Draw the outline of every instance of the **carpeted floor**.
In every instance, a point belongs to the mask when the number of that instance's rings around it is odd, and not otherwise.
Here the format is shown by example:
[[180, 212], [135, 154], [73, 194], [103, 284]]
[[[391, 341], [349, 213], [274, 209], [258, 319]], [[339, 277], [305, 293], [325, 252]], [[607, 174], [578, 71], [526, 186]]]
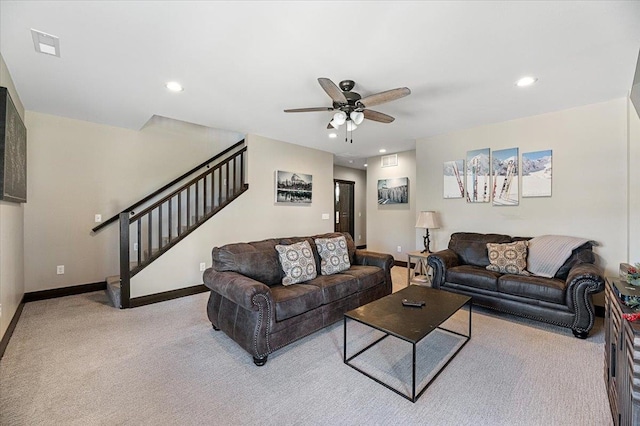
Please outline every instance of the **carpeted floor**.
[[[604, 330], [600, 317], [588, 341], [574, 338], [571, 331], [474, 308], [472, 338], [414, 405], [342, 363], [343, 329], [341, 321], [270, 355], [267, 365], [257, 368], [249, 355], [223, 333], [213, 331], [205, 315], [207, 293], [129, 310], [118, 310], [108, 305], [106, 294], [99, 292], [27, 304], [0, 365], [0, 425], [66, 424], [76, 425], [149, 424], [160, 425], [181, 424], [258, 424], [262, 425], [311, 424], [358, 425], [362, 424], [479, 425], [612, 425], [603, 376]], [[410, 346], [391, 337], [359, 363], [378, 375], [399, 385], [410, 360]], [[443, 333], [430, 336], [419, 348], [419, 373], [422, 378], [435, 355], [433, 348], [453, 347], [455, 339]], [[349, 327], [349, 350], [375, 336], [375, 332], [351, 321]], [[394, 268], [394, 289], [406, 285], [406, 268]], [[451, 318], [451, 326], [466, 324], [466, 310]]]

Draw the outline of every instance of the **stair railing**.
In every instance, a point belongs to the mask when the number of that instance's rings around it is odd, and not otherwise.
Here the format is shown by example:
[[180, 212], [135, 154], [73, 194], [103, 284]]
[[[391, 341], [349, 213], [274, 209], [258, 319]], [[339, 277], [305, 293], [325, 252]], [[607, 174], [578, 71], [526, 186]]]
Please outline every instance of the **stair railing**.
[[130, 279], [234, 200], [248, 189], [245, 179], [245, 165], [247, 148], [245, 146], [219, 162], [139, 212], [132, 215], [129, 208], [118, 215], [120, 226], [120, 253], [121, 307], [126, 308], [130, 307]]

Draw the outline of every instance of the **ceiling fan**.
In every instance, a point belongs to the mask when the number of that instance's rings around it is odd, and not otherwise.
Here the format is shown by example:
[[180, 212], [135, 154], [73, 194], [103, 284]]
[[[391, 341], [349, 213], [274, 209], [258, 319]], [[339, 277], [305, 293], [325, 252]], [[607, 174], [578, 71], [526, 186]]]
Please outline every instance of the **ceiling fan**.
[[390, 123], [396, 119], [389, 115], [369, 109], [369, 107], [399, 99], [408, 95], [411, 93], [410, 89], [403, 87], [390, 90], [367, 96], [362, 98], [360, 94], [351, 91], [355, 85], [354, 80], [344, 80], [339, 83], [339, 87], [331, 80], [327, 78], [318, 78], [318, 82], [333, 101], [333, 107], [319, 107], [288, 109], [283, 111], [288, 113], [295, 112], [337, 111], [328, 125], [327, 129], [337, 128], [341, 125], [346, 123], [347, 131], [353, 131], [366, 119], [384, 123]]

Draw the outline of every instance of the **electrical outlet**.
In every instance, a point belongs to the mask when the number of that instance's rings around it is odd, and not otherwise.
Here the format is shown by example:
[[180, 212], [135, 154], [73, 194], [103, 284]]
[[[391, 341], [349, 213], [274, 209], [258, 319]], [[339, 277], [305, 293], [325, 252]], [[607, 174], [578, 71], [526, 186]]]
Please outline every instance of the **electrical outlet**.
[[138, 243], [134, 243], [133, 248], [134, 251], [138, 251]]
[[58, 265], [57, 268], [57, 272], [56, 270], [57, 275], [63, 275], [65, 273], [65, 269], [64, 265]]
[[200, 264], [200, 270], [201, 272], [206, 270], [206, 264], [207, 263], [203, 262], [201, 263]]
[[361, 240], [361, 235], [358, 235], [358, 240]]
[[401, 246], [397, 246], [397, 252], [400, 253], [402, 252], [402, 250]]
[[95, 218], [94, 219], [95, 223], [100, 223], [102, 220], [101, 214], [95, 214]]
[[0, 303], [0, 318], [2, 315], [2, 306]]

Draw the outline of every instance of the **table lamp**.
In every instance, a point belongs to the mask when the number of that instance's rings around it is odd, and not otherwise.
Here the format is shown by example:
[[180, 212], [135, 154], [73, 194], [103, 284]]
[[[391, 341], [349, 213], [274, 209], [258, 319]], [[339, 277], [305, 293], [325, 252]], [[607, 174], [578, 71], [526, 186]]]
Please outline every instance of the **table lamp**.
[[426, 229], [426, 233], [424, 237], [424, 249], [421, 253], [430, 253], [430, 246], [429, 229], [438, 229], [439, 227], [438, 220], [437, 222], [436, 212], [432, 211], [421, 211], [418, 217], [415, 227], [418, 228], [422, 228]]

